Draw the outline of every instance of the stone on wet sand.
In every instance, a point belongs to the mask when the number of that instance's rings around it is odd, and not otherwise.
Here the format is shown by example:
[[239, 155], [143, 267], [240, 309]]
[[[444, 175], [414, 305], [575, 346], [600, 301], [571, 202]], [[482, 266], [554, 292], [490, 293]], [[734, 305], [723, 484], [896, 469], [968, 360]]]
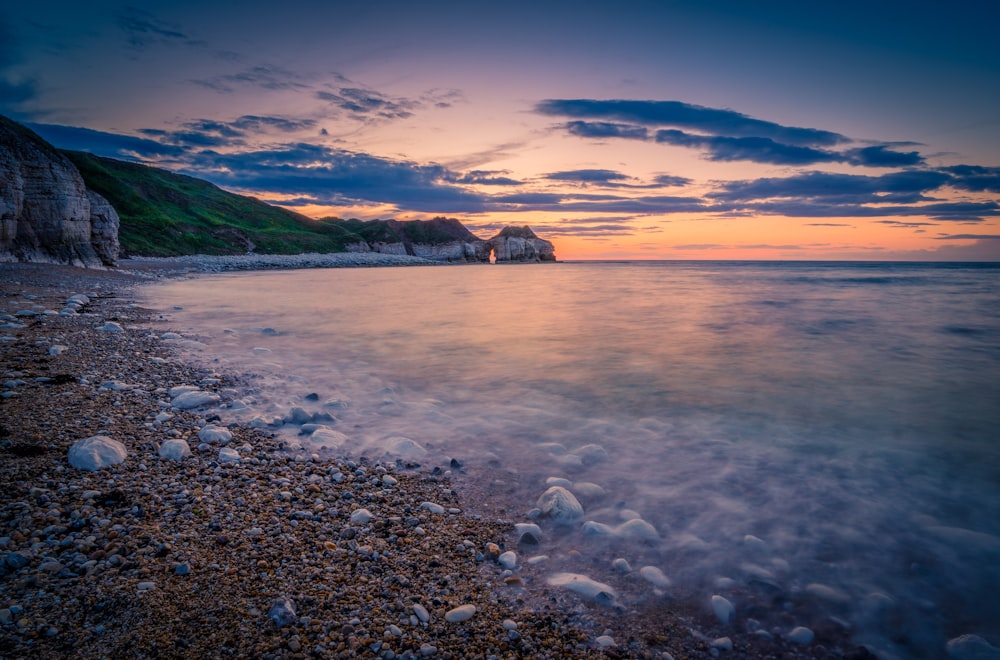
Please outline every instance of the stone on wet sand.
[[450, 610], [445, 614], [445, 620], [451, 623], [463, 622], [470, 619], [475, 615], [476, 611], [475, 605], [467, 604], [468, 605], [463, 605]]
[[171, 404], [174, 408], [185, 410], [192, 409], [204, 406], [217, 404], [221, 401], [221, 397], [216, 394], [200, 390], [196, 390], [183, 393], [174, 398]]
[[279, 628], [289, 626], [297, 620], [296, 607], [293, 601], [288, 596], [279, 596], [273, 603], [269, 611], [268, 616]]
[[617, 536], [615, 529], [606, 524], [594, 521], [587, 521], [582, 525], [582, 530], [585, 535], [590, 537], [607, 538], [613, 538]]
[[632, 570], [631, 566], [627, 560], [623, 558], [617, 558], [612, 561], [612, 569], [621, 574], [629, 574]]
[[711, 598], [711, 606], [714, 613], [721, 623], [728, 625], [732, 623], [735, 615], [735, 609], [731, 602], [724, 597], [714, 594]]
[[387, 440], [388, 452], [390, 455], [413, 459], [420, 458], [427, 454], [427, 450], [422, 446], [410, 438], [402, 437], [394, 437]]
[[542, 516], [546, 517], [558, 524], [572, 524], [584, 514], [583, 507], [571, 492], [562, 486], [551, 486], [539, 498], [536, 505], [541, 511]]
[[338, 449], [344, 446], [348, 441], [348, 437], [342, 432], [324, 427], [318, 429], [311, 434], [309, 438], [310, 442], [316, 445], [332, 449]]
[[127, 456], [127, 450], [121, 442], [105, 436], [97, 435], [76, 442], [69, 449], [68, 458], [70, 465], [75, 468], [91, 471], [98, 470], [116, 464], [122, 463]]
[[439, 504], [429, 501], [425, 501], [419, 507], [428, 511], [433, 514], [442, 514], [445, 512], [445, 508]]
[[177, 461], [182, 461], [193, 454], [186, 440], [178, 438], [173, 438], [165, 441], [161, 444], [158, 453], [161, 458], [169, 459]]
[[587, 444], [573, 450], [573, 454], [579, 456], [584, 465], [592, 465], [607, 460], [608, 456], [607, 451], [601, 446], [597, 444]]
[[638, 570], [640, 576], [655, 587], [661, 589], [666, 589], [670, 587], [672, 583], [668, 577], [664, 574], [662, 570], [654, 566], [644, 566]]
[[97, 328], [98, 331], [105, 332], [112, 334], [122, 334], [124, 331], [123, 327], [117, 322], [110, 321], [106, 321], [105, 323]]

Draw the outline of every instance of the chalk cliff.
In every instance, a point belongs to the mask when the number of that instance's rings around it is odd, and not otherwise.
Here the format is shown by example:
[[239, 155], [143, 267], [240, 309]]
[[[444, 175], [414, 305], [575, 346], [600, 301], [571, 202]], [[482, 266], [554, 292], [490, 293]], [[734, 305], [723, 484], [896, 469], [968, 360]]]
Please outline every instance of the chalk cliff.
[[546, 240], [538, 238], [528, 226], [508, 226], [487, 242], [495, 257], [496, 263], [515, 263], [552, 262], [556, 261], [553, 244]]
[[61, 153], [28, 129], [0, 115], [0, 260], [63, 263], [88, 267], [115, 266], [118, 259], [118, 215], [106, 199], [87, 189], [77, 168]]

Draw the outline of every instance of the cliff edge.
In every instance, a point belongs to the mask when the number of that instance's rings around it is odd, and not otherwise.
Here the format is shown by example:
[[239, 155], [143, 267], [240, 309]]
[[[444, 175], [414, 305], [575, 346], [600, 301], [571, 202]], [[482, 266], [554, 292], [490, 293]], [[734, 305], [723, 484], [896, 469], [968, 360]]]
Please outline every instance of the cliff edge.
[[553, 244], [549, 241], [538, 238], [528, 226], [507, 226], [499, 233], [488, 241], [489, 248], [495, 256], [496, 263], [515, 263], [552, 262], [556, 261]]
[[108, 267], [117, 265], [119, 250], [118, 237], [119, 217], [109, 202], [95, 192], [88, 190], [80, 173], [70, 160], [29, 129], [0, 115], [0, 261], [14, 261], [60, 263], [86, 267]]

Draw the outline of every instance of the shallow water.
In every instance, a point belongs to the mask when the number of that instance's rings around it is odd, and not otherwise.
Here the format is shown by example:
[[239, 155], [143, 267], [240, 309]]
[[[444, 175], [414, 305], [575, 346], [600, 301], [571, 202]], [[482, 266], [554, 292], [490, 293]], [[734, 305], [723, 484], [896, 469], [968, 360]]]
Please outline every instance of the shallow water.
[[[597, 483], [609, 494], [586, 502], [586, 519], [615, 525], [634, 511], [659, 529], [661, 541], [636, 551], [631, 561], [655, 559], [680, 588], [719, 594], [726, 577], [741, 588], [767, 588], [786, 615], [804, 593], [814, 601], [793, 616], [805, 626], [832, 617], [885, 656], [935, 656], [949, 637], [972, 632], [1000, 641], [1000, 320], [1000, 267], [977, 265], [801, 263], [635, 262], [513, 266], [473, 266], [313, 270], [228, 274], [149, 287], [147, 303], [168, 312], [174, 327], [199, 333], [226, 367], [256, 374], [260, 388], [229, 414], [245, 421], [256, 415], [281, 416], [293, 405], [334, 413], [348, 453], [377, 457], [392, 447], [428, 464], [453, 456], [472, 466], [493, 462], [517, 474], [510, 510], [527, 512], [552, 476]], [[596, 443], [608, 453], [575, 457], [574, 449]], [[398, 446], [401, 435], [428, 451]], [[322, 398], [314, 404], [302, 398], [312, 391]]]

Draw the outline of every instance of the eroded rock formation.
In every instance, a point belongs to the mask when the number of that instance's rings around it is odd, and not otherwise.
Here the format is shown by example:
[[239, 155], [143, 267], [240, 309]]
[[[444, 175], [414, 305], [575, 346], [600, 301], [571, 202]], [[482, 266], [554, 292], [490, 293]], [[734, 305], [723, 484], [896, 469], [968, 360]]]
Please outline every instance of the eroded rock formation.
[[487, 242], [495, 256], [496, 263], [515, 263], [552, 262], [556, 261], [553, 244], [546, 240], [538, 238], [528, 226], [508, 226]]
[[87, 189], [78, 170], [66, 157], [30, 130], [0, 115], [0, 260], [63, 263], [88, 267], [115, 266], [118, 258], [118, 215], [105, 199]]

